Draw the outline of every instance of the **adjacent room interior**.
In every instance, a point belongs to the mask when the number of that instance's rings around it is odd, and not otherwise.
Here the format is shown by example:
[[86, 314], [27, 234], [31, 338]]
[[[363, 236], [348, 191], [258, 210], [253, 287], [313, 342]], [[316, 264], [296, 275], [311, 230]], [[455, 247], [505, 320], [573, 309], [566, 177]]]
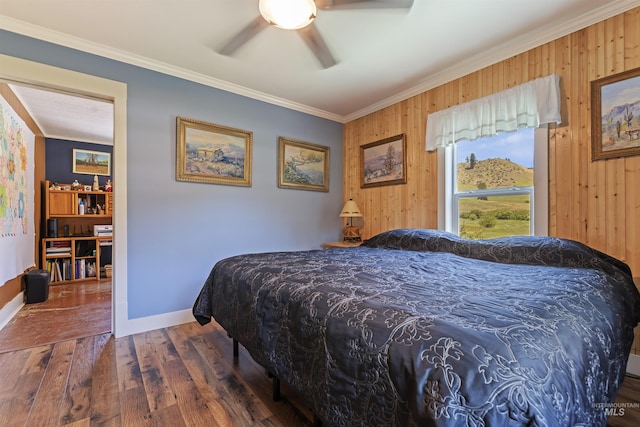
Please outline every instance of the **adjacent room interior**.
[[[44, 163], [36, 161], [35, 167], [45, 178], [40, 185], [41, 199], [34, 203], [34, 210], [41, 211], [42, 217], [38, 228], [42, 239], [35, 245], [36, 265], [46, 271], [49, 289], [44, 291], [35, 284], [29, 290], [25, 289], [27, 304], [38, 302], [43, 304], [27, 306], [1, 330], [0, 351], [8, 351], [77, 338], [111, 332], [112, 304], [111, 294], [113, 189], [111, 183], [111, 158], [113, 151], [113, 104], [98, 99], [31, 86], [8, 84], [3, 87], [10, 103], [20, 110], [27, 104], [31, 120], [37, 124], [38, 137], [44, 137]], [[61, 323], [69, 326], [65, 328], [56, 327]]]

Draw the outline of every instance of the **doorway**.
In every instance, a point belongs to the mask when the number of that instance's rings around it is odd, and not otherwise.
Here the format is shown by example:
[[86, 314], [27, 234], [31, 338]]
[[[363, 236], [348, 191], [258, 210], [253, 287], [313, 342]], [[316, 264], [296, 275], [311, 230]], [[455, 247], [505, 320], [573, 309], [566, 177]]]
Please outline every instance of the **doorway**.
[[115, 186], [120, 189], [114, 193], [112, 222], [114, 227], [113, 240], [113, 262], [111, 308], [111, 331], [116, 337], [127, 335], [127, 314], [126, 310], [127, 280], [127, 251], [126, 244], [127, 228], [126, 213], [127, 209], [126, 192], [127, 164], [126, 151], [126, 105], [127, 89], [126, 84], [119, 82], [4, 55], [0, 55], [0, 80], [10, 84], [24, 85], [86, 97], [92, 97], [112, 102], [114, 119], [113, 152], [113, 166], [112, 173]]

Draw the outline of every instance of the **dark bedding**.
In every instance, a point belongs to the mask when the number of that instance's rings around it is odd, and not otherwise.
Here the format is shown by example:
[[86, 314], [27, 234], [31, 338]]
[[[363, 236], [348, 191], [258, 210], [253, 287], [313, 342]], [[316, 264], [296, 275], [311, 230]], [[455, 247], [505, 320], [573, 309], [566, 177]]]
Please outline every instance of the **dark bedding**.
[[624, 376], [634, 328], [640, 319], [640, 298], [626, 264], [577, 242], [556, 238], [520, 237], [473, 241], [434, 230], [395, 230], [378, 235], [356, 248], [240, 255], [217, 262], [194, 305], [193, 314], [202, 325], [213, 318], [261, 364], [280, 379], [295, 387], [325, 425], [364, 426], [605, 426], [607, 417], [601, 404], [613, 401]]

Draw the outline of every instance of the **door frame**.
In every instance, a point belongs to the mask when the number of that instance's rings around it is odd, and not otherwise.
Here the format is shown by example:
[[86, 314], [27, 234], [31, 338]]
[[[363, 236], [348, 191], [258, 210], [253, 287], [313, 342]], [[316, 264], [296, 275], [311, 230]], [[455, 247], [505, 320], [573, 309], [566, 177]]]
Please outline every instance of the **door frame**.
[[74, 71], [0, 54], [0, 80], [9, 83], [23, 84], [85, 96], [89, 96], [112, 102], [114, 106], [113, 175], [114, 186], [113, 215], [113, 254], [111, 330], [115, 337], [127, 335], [128, 312], [127, 303], [127, 158], [126, 122], [127, 85], [124, 83]]

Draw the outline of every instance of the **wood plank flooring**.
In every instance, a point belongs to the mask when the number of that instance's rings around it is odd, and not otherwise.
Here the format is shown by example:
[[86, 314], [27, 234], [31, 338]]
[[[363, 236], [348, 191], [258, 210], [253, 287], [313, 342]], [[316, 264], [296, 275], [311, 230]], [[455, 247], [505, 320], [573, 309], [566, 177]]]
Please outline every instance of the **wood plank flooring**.
[[0, 352], [10, 351], [77, 338], [107, 333], [111, 331], [111, 280], [103, 280], [49, 286], [49, 299], [40, 303], [25, 304], [18, 313], [0, 332]]
[[[202, 327], [193, 322], [116, 339], [108, 333], [69, 339], [0, 354], [0, 426], [230, 426], [312, 426], [312, 414], [286, 384], [282, 384], [281, 401], [272, 401], [271, 381], [241, 346], [237, 363], [233, 359], [232, 342], [216, 323]], [[610, 417], [608, 425], [612, 427], [640, 426], [640, 380], [627, 376], [616, 402], [630, 404], [621, 414], [620, 409]]]
[[115, 339], [105, 334], [71, 340], [0, 354], [0, 426], [86, 426], [90, 425], [129, 426], [311, 426], [312, 415], [297, 398], [295, 393], [283, 385], [281, 401], [273, 402], [271, 392], [271, 381], [262, 369], [241, 349], [237, 365], [233, 362], [231, 341], [217, 325], [200, 326], [196, 322]]

